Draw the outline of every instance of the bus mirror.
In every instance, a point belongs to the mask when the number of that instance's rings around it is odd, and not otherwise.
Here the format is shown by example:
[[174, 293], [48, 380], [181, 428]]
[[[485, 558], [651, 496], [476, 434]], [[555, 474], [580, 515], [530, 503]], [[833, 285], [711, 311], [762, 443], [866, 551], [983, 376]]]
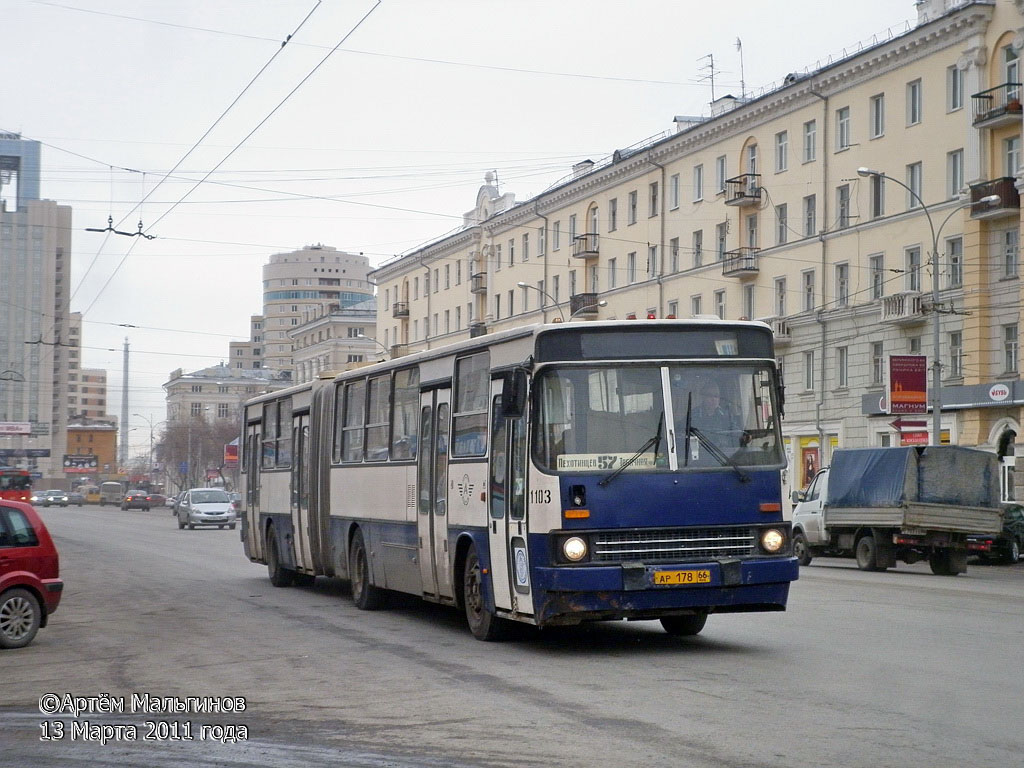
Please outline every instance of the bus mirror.
[[525, 411], [527, 392], [527, 372], [521, 368], [517, 368], [505, 379], [505, 388], [502, 398], [502, 416], [509, 418], [521, 417]]

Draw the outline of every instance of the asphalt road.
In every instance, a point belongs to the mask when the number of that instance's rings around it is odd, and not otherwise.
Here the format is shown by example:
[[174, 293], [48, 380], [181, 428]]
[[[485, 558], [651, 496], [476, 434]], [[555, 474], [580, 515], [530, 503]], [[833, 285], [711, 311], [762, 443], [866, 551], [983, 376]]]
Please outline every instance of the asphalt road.
[[[302, 767], [329, 766], [688, 766], [865, 766], [1006, 766], [1024, 763], [1020, 699], [1024, 625], [1024, 566], [973, 566], [956, 578], [932, 576], [925, 564], [881, 573], [859, 573], [850, 561], [820, 559], [800, 572], [786, 613], [712, 616], [699, 638], [671, 639], [656, 622], [619, 623], [533, 632], [501, 645], [473, 640], [457, 611], [399, 598], [386, 610], [367, 614], [353, 608], [345, 582], [321, 579], [311, 588], [274, 589], [263, 568], [245, 561], [237, 530], [179, 531], [169, 512], [70, 507], [40, 510], [59, 547], [66, 587], [60, 609], [30, 648], [0, 653], [0, 766]], [[55, 715], [39, 711], [43, 696], [106, 697], [125, 702], [124, 713], [66, 712], [67, 699], [44, 699], [44, 708], [66, 707]], [[133, 693], [194, 708], [186, 696], [243, 711], [165, 713], [132, 702]]]

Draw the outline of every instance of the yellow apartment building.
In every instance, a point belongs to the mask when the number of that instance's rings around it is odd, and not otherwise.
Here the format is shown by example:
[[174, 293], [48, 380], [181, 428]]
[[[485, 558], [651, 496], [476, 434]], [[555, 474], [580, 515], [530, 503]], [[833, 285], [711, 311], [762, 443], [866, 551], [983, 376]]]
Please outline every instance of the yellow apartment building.
[[930, 402], [938, 407], [941, 441], [987, 449], [1003, 455], [1008, 494], [1012, 494], [1013, 447], [1024, 407], [1019, 351], [1021, 294], [1020, 235], [1022, 49], [1024, 45], [1024, 0], [917, 0], [917, 25], [820, 68], [787, 75], [781, 85], [753, 98], [720, 98], [702, 117], [679, 117], [672, 132], [575, 166], [568, 178], [529, 200], [519, 202], [486, 179], [461, 229], [372, 271], [380, 305], [375, 337], [395, 356], [522, 324], [554, 321], [712, 315], [763, 320], [773, 328], [786, 389], [784, 432], [789, 457], [788, 488], [804, 486], [810, 472], [828, 461], [832, 448], [926, 443], [933, 428], [932, 414], [896, 420], [887, 407], [889, 355], [922, 355], [927, 360]]

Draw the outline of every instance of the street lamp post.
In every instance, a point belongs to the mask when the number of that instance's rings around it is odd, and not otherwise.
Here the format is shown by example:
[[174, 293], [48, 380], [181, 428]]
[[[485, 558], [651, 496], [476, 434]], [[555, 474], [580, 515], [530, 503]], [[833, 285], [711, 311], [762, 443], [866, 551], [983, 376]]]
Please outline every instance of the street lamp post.
[[149, 481], [152, 482], [153, 455], [154, 435], [154, 424], [152, 417], [148, 417], [137, 413], [133, 413], [133, 416], [145, 419], [149, 426], [149, 449], [147, 465], [147, 473], [149, 476]]
[[864, 177], [875, 177], [891, 181], [907, 190], [921, 207], [926, 217], [932, 237], [932, 248], [930, 258], [931, 271], [933, 358], [931, 365], [932, 382], [929, 402], [932, 409], [932, 428], [931, 445], [941, 444], [941, 364], [939, 355], [941, 336], [940, 330], [939, 295], [940, 288], [938, 255], [940, 232], [956, 212], [965, 207], [976, 204], [991, 205], [997, 204], [1002, 201], [999, 195], [985, 196], [976, 202], [968, 200], [960, 202], [941, 223], [937, 230], [928, 206], [913, 188], [899, 180], [879, 171], [862, 167], [857, 169], [858, 175]]
[[[516, 284], [522, 288], [528, 288], [536, 291], [545, 297], [552, 301], [560, 316], [563, 322], [565, 321], [565, 317], [563, 313], [559, 302], [547, 292], [535, 286], [529, 284], [524, 281], [520, 281]], [[544, 311], [544, 306], [542, 305], [540, 310]]]
[[390, 355], [390, 350], [378, 340], [375, 338], [367, 336], [363, 333], [359, 333], [356, 337], [357, 338], [374, 342], [378, 346], [379, 346], [385, 355], [388, 356]]

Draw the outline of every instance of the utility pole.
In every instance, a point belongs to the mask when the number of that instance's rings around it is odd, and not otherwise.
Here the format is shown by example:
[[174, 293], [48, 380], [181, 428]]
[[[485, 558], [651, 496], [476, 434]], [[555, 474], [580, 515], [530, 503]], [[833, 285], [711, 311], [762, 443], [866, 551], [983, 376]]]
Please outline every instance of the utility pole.
[[126, 467], [128, 462], [129, 404], [128, 386], [129, 370], [129, 343], [126, 336], [124, 340], [123, 353], [122, 398], [120, 423], [121, 441], [119, 455], [119, 469]]

